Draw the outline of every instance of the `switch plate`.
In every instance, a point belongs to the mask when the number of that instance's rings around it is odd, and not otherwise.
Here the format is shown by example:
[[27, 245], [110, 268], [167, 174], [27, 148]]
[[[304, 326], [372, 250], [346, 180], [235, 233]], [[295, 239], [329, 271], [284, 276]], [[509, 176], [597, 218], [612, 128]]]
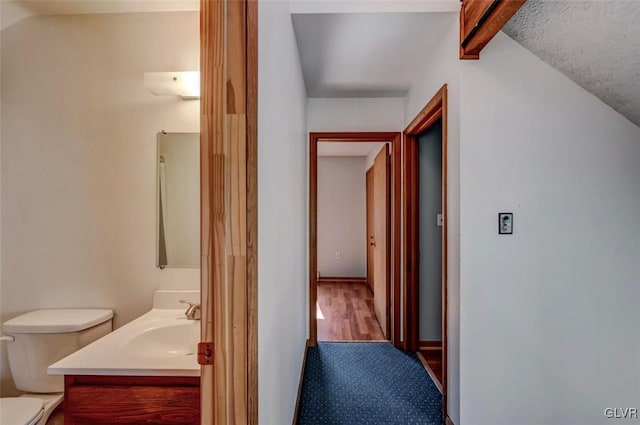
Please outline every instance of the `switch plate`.
[[341, 257], [341, 253], [340, 252], [336, 252], [335, 255], [335, 257], [338, 261]]
[[438, 215], [437, 213], [437, 225], [438, 227], [442, 227], [443, 225], [443, 214], [439, 213]]
[[513, 234], [513, 213], [499, 213], [498, 222], [498, 226], [499, 234]]

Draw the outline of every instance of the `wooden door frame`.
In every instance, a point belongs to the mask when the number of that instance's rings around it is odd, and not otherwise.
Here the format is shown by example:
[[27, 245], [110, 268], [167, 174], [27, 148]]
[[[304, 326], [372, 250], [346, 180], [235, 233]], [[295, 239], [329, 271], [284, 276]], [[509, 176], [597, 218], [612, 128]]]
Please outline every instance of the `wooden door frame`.
[[445, 83], [411, 122], [403, 132], [404, 188], [403, 206], [404, 212], [403, 228], [404, 244], [403, 270], [404, 274], [403, 323], [403, 338], [405, 350], [415, 352], [418, 348], [419, 337], [418, 333], [419, 309], [419, 255], [418, 180], [419, 176], [418, 163], [418, 141], [419, 135], [432, 126], [438, 119], [442, 118], [442, 212], [444, 220], [442, 230], [442, 379], [443, 407], [444, 417], [447, 418], [447, 354], [448, 350], [447, 331], [447, 287], [448, 275], [447, 271], [448, 247], [447, 243], [448, 229], [447, 186], [448, 182], [447, 157], [447, 125], [448, 121], [447, 104], [447, 86]]
[[[202, 425], [239, 424], [257, 425], [258, 421], [257, 256], [258, 221], [257, 216], [258, 188], [257, 184], [258, 44], [258, 8], [256, 0], [200, 0], [201, 140], [201, 309], [201, 341], [212, 345], [198, 347], [198, 357], [201, 364], [201, 421]], [[205, 356], [206, 347], [212, 347], [212, 356]]]
[[390, 340], [394, 345], [399, 347], [401, 343], [400, 326], [400, 308], [401, 304], [400, 295], [400, 219], [401, 197], [400, 189], [401, 173], [401, 132], [311, 132], [309, 136], [310, 143], [309, 190], [309, 346], [315, 346], [317, 342], [317, 321], [316, 314], [317, 292], [317, 152], [318, 142], [387, 142], [391, 144], [392, 153], [391, 158], [391, 238], [390, 273], [391, 296], [389, 300], [391, 322], [390, 331]]
[[371, 209], [369, 204], [370, 196], [374, 196], [370, 192], [374, 188], [370, 188], [369, 175], [373, 176], [373, 165], [367, 169], [365, 173], [365, 186], [366, 196], [365, 200], [366, 206], [366, 234], [365, 243], [367, 267], [367, 284], [373, 293], [374, 286], [373, 288], [372, 276], [370, 276], [370, 266], [373, 266], [369, 263], [372, 261], [370, 253], [370, 236], [371, 232], [369, 220], [370, 209]]

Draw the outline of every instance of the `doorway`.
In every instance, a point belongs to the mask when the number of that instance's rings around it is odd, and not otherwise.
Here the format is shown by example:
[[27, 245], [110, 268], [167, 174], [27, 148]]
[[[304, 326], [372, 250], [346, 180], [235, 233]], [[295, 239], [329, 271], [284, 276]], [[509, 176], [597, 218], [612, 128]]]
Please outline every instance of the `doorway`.
[[[314, 346], [318, 340], [390, 340], [396, 345], [400, 345], [399, 317], [394, 317], [400, 306], [399, 258], [400, 250], [400, 192], [392, 182], [400, 182], [400, 133], [310, 133], [310, 283], [309, 309], [310, 317], [309, 345]], [[335, 168], [335, 163], [351, 163], [350, 170], [359, 175], [359, 188], [345, 192], [353, 183], [346, 173]], [[356, 242], [357, 247], [345, 250], [337, 246], [348, 234], [352, 235], [348, 243]], [[339, 211], [345, 205], [361, 209], [361, 215], [354, 220], [349, 211]], [[334, 202], [327, 194], [331, 186], [335, 187], [333, 194], [340, 193], [344, 202]], [[355, 164], [354, 154], [346, 155], [344, 148], [352, 152], [360, 151], [361, 165]], [[334, 152], [334, 160], [327, 159], [327, 149]], [[338, 316], [341, 324], [329, 321]], [[363, 148], [367, 153], [362, 156]]]
[[[337, 142], [319, 142], [317, 165], [317, 277], [318, 285], [317, 314], [318, 341], [379, 341], [385, 339], [385, 321], [374, 307], [380, 304], [386, 305], [386, 288], [376, 289], [369, 286], [373, 278], [366, 268], [367, 245], [366, 220], [367, 216], [389, 215], [385, 210], [371, 210], [366, 203], [366, 175], [373, 176], [375, 168], [380, 168], [380, 164], [370, 166], [373, 156], [385, 157], [388, 150], [383, 142], [361, 143]], [[378, 256], [384, 265], [388, 264], [388, 253], [384, 244], [376, 248], [381, 251]], [[375, 280], [384, 286], [388, 283], [387, 275]], [[386, 183], [378, 178], [375, 186]], [[377, 273], [384, 271], [378, 268]], [[386, 172], [386, 167], [380, 171]]]
[[443, 412], [446, 419], [447, 387], [447, 105], [447, 85], [445, 84], [435, 95], [404, 131], [404, 180], [405, 184], [403, 232], [404, 240], [404, 323], [403, 335], [407, 351], [418, 352], [427, 370], [443, 395]]

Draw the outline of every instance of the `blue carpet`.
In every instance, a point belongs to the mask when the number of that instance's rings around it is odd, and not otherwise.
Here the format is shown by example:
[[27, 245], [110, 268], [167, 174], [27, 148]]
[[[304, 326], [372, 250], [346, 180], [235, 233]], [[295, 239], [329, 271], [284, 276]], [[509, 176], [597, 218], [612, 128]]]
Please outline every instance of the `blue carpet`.
[[341, 343], [321, 342], [308, 350], [298, 415], [298, 425], [410, 425], [441, 424], [441, 395], [416, 356], [397, 349], [389, 343]]

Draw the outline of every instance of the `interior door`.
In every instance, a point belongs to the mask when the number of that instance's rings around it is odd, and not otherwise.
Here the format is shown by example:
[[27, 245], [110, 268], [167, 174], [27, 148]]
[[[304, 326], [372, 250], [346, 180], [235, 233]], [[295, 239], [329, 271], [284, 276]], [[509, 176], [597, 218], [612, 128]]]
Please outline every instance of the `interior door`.
[[374, 284], [373, 288], [374, 294], [374, 310], [385, 338], [389, 338], [389, 317], [387, 308], [389, 297], [389, 263], [390, 241], [390, 175], [389, 148], [386, 143], [376, 157], [372, 168], [373, 179], [373, 237], [373, 268]]
[[367, 248], [367, 282], [371, 290], [374, 291], [374, 253], [375, 249], [374, 236], [374, 214], [373, 191], [374, 187], [373, 176], [373, 166], [367, 170], [366, 175], [366, 241], [365, 241]]

